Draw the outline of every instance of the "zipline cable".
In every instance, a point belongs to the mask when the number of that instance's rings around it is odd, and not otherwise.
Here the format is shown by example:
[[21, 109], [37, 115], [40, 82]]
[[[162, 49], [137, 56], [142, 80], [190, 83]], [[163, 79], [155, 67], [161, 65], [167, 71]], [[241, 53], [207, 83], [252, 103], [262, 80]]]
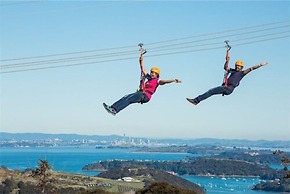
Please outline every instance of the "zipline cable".
[[118, 50], [127, 48], [131, 48], [135, 46], [136, 45], [132, 45], [130, 46], [117, 47], [111, 48], [99, 49], [93, 50], [81, 51], [73, 52], [63, 53], [47, 55], [36, 56], [26, 57], [19, 58], [7, 59], [0, 60], [0, 62], [13, 61], [19, 60], [23, 60], [39, 58], [43, 58], [59, 56], [69, 55], [80, 54], [94, 52], [105, 51], [114, 50]]
[[[10, 64], [2, 65], [0, 67], [1, 69], [12, 68], [29, 66], [40, 65], [44, 65], [50, 63], [56, 63], [73, 61], [86, 60], [98, 58], [105, 58], [119, 56], [135, 54], [136, 53], [135, 49], [134, 51], [125, 51], [112, 53], [108, 53], [92, 55], [83, 56], [70, 58], [54, 59], [39, 61], [26, 62]], [[168, 50], [184, 49], [185, 48], [198, 47], [217, 44], [221, 44], [218, 42], [215, 43], [210, 43], [195, 45], [190, 46], [178, 47], [169, 48], [167, 47], [171, 47], [171, 45], [167, 45], [162, 47], [154, 47], [149, 50], [159, 52], [161, 51]], [[249, 39], [258, 38], [262, 37], [275, 35], [285, 33], [289, 33], [289, 31], [281, 31], [283, 32], [279, 32], [268, 34], [259, 35], [242, 39], [236, 40], [231, 40], [234, 41], [239, 41]], [[226, 37], [225, 36], [221, 36], [217, 37], [198, 40], [190, 42], [191, 43], [195, 42], [199, 42], [217, 39], [224, 38]], [[250, 32], [235, 34], [228, 35], [228, 37], [243, 35], [252, 33], [256, 33], [258, 31], [253, 31], [251, 32]], [[172, 46], [176, 46], [186, 44], [186, 43], [182, 42], [184, 43], [176, 44], [172, 45]], [[282, 28], [289, 27], [289, 25], [285, 26], [280, 27]]]
[[85, 60], [99, 58], [115, 57], [116, 56], [129, 55], [134, 54], [137, 52], [135, 51], [131, 51], [127, 52], [110, 53], [106, 54], [99, 54], [87, 56], [83, 56], [71, 58], [55, 59], [50, 60], [36, 61], [19, 63], [3, 65], [0, 66], [1, 69], [10, 68], [27, 66], [40, 65], [51, 63], [67, 62], [74, 61]]
[[[126, 60], [134, 59], [137, 57], [130, 57], [126, 58], [121, 58], [108, 60], [89, 62], [91, 63], [80, 63], [63, 65], [55, 66], [43, 67], [27, 69], [16, 70], [0, 72], [1, 74], [6, 73], [12, 73], [26, 71], [31, 71], [44, 69], [48, 69], [64, 67], [76, 66], [92, 64], [108, 62]], [[224, 48], [224, 46], [220, 47], [220, 46], [218, 47], [206, 48], [202, 49], [190, 50], [174, 52], [163, 53], [161, 54], [150, 55], [147, 57], [154, 57], [167, 55], [180, 54], [192, 52], [196, 52], [201, 51], [219, 49]], [[269, 41], [277, 39], [285, 38], [289, 37], [289, 35], [285, 35], [285, 36], [276, 37], [272, 38], [259, 40], [255, 41], [245, 42], [247, 43], [242, 43], [234, 45], [235, 46], [239, 46], [256, 43], [259, 42]]]
[[[276, 29], [283, 28], [287, 28], [287, 26], [289, 30], [290, 25], [288, 25], [290, 24], [278, 27], [273, 27], [271, 28], [258, 30], [247, 32], [235, 34], [226, 35], [222, 36], [214, 37], [205, 39], [197, 40], [186, 42], [178, 43], [169, 45], [165, 45], [165, 47], [169, 47], [181, 45], [188, 44], [195, 42], [200, 42], [204, 41], [217, 39], [221, 38], [225, 38], [229, 37], [242, 35], [254, 33], [261, 32], [263, 31]], [[154, 47], [157, 48], [162, 48], [160, 47]], [[162, 47], [164, 47], [163, 45]]]
[[147, 45], [151, 45], [160, 44], [164, 43], [177, 41], [187, 39], [196, 38], [205, 36], [209, 36], [217, 34], [222, 34], [230, 32], [245, 30], [254, 28], [258, 28], [267, 26], [279, 24], [283, 23], [287, 23], [289, 25], [290, 20], [284, 20], [286, 21], [282, 21], [269, 23], [258, 25], [246, 27], [234, 29], [232, 29], [224, 31], [217, 32], [211, 33], [200, 35], [195, 35], [181, 38], [175, 39], [173, 39], [162, 41], [150, 43], [145, 44]]
[[[166, 53], [162, 54], [150, 55], [146, 57], [149, 57], [161, 56], [165, 55], [180, 54], [192, 52], [203, 51], [208, 50], [212, 50], [217, 49], [224, 48], [224, 46], [220, 47], [207, 48], [201, 49], [191, 50], [176, 52]], [[290, 35], [286, 35], [284, 36], [276, 37], [268, 39], [265, 39], [253, 41], [237, 44], [233, 44], [236, 48], [236, 46], [240, 46], [250, 44], [261, 42], [270, 41], [272, 40], [285, 38], [290, 37]]]
[[[34, 56], [17, 58], [5, 59], [1, 59], [0, 61], [2, 62], [20, 60], [24, 60], [38, 58], [42, 58], [59, 56], [70, 55], [87, 53], [105, 51], [114, 50], [118, 50], [122, 49], [131, 48], [135, 47], [135, 45], [131, 45], [127, 46], [117, 47], [101, 49], [89, 50], [84, 51], [70, 52], [55, 54], [46, 55]], [[160, 44], [188, 39], [201, 37], [213, 35], [226, 33], [235, 31], [239, 31], [247, 29], [258, 28], [273, 25], [284, 23], [287, 23], [289, 26], [289, 20], [286, 21], [276, 22], [258, 25], [257, 26], [253, 26], [241, 28], [233, 29], [225, 31], [218, 32], [205, 34], [201, 35], [197, 35], [186, 37], [175, 39], [171, 39], [163, 41], [156, 42], [150, 43], [145, 44], [148, 45], [153, 45]]]

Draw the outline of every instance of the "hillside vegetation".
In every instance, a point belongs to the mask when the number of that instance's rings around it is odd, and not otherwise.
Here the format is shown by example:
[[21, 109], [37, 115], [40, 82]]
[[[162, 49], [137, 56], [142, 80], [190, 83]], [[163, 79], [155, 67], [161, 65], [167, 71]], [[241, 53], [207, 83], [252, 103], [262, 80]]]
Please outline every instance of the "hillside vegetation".
[[83, 167], [83, 170], [87, 170], [92, 171], [92, 170], [103, 171], [116, 168], [146, 168], [157, 169], [167, 171], [171, 171], [179, 174], [180, 175], [193, 175], [206, 176], [210, 175], [223, 176], [251, 176], [269, 178], [276, 177], [279, 172], [275, 170], [268, 167], [256, 164], [238, 160], [223, 159], [203, 158], [199, 158], [195, 160], [185, 161], [138, 161], [134, 160], [122, 161], [119, 160], [103, 161], [96, 163], [89, 164]]
[[[205, 193], [201, 187], [178, 177], [176, 177], [167, 173], [156, 170], [143, 170], [142, 173], [132, 174], [133, 181], [128, 182], [121, 180], [115, 180], [106, 178], [86, 176], [77, 174], [73, 174], [58, 172], [49, 170], [45, 173], [50, 176], [47, 176], [43, 189], [39, 182], [41, 178], [31, 176], [34, 172], [30, 170], [24, 172], [18, 171], [14, 171], [3, 168], [0, 168], [0, 193], [7, 194], [39, 194], [43, 193], [56, 194], [134, 194], [132, 193], [144, 194], [148, 193], [148, 189], [154, 188], [152, 194], [159, 194], [160, 189], [165, 189], [163, 193], [166, 194], [201, 194]], [[123, 171], [124, 176], [129, 175]], [[123, 172], [119, 170], [119, 173]], [[189, 188], [191, 189], [186, 189], [185, 187]]]
[[[79, 194], [91, 192], [96, 193], [104, 193], [108, 192], [117, 193], [122, 193], [126, 191], [136, 191], [141, 189], [144, 187], [144, 183], [139, 181], [133, 182], [129, 182], [119, 181], [97, 177], [86, 176], [77, 174], [73, 174], [58, 172], [50, 170], [49, 173], [50, 173], [49, 180], [45, 186], [46, 193], [67, 194]], [[32, 171], [27, 171], [23, 172], [19, 171], [13, 171], [1, 168], [0, 169], [0, 180], [2, 184], [0, 184], [0, 193], [7, 194], [38, 194], [42, 193], [41, 188], [38, 183], [39, 179], [37, 178], [31, 177]]]

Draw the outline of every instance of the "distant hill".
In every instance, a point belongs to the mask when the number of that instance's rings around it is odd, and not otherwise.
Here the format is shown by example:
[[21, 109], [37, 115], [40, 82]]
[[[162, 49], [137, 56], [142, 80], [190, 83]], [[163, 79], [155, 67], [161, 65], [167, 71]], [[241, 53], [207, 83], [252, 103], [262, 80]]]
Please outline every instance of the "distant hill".
[[140, 167], [142, 168], [134, 168], [126, 167], [124, 168], [116, 168], [110, 169], [107, 171], [101, 173], [97, 176], [99, 177], [116, 180], [116, 179], [120, 179], [123, 177], [133, 177], [134, 179], [138, 179], [143, 180], [141, 181], [145, 183], [145, 187], [155, 182], [165, 182], [169, 184], [175, 185], [184, 189], [193, 190], [197, 193], [205, 193], [205, 189], [200, 186], [196, 184], [184, 179], [180, 177], [164, 171], [162, 170]]
[[274, 148], [281, 148], [288, 147], [288, 149], [290, 145], [289, 141], [279, 140], [257, 140], [237, 139], [228, 139], [208, 138], [199, 138], [195, 139], [161, 139], [157, 140], [161, 143], [165, 143], [164, 142], [172, 144], [181, 145], [208, 145], [223, 146], [227, 146], [234, 147], [232, 146], [245, 147], [253, 147]]
[[288, 193], [290, 193], [290, 179], [285, 179], [281, 178], [283, 179], [278, 179], [264, 182], [264, 181], [257, 184], [253, 186], [252, 190], [259, 190], [271, 192]]
[[111, 140], [115, 139], [122, 138], [122, 136], [114, 135], [105, 136], [97, 135], [89, 135], [69, 134], [55, 134], [35, 133], [14, 133], [0, 132], [0, 140], [9, 139], [22, 140], [26, 140], [53, 139], [72, 140], [76, 139], [81, 140], [79, 139], [102, 140]]
[[[181, 178], [162, 171], [151, 169], [136, 169], [130, 173], [129, 170], [120, 169], [119, 171], [113, 173], [118, 173], [123, 180], [116, 180], [98, 177], [76, 174], [59, 172], [51, 170], [48, 171], [47, 176], [47, 182], [45, 187], [46, 193], [71, 194], [117, 194], [134, 193], [137, 191], [144, 189], [151, 184], [161, 180], [167, 183], [167, 188], [173, 188], [182, 191], [186, 188], [192, 192], [183, 192], [181, 193], [200, 194], [204, 194], [205, 192], [203, 188], [198, 185]], [[6, 169], [0, 167], [0, 193], [22, 193], [37, 194], [41, 193], [41, 186], [38, 185], [41, 179], [39, 176], [31, 176], [32, 172], [31, 170], [23, 171], [14, 171]], [[130, 181], [126, 181], [124, 177], [130, 178], [127, 176], [130, 175], [132, 179]], [[163, 185], [162, 183], [158, 183], [159, 187]]]
[[87, 139], [85, 140], [112, 141], [117, 139], [128, 138], [135, 138], [147, 140], [149, 139], [152, 142], [156, 142], [173, 145], [206, 145], [225, 146], [229, 146], [234, 147], [232, 146], [245, 147], [252, 147], [275, 148], [289, 148], [289, 141], [277, 140], [269, 141], [271, 140], [257, 140], [235, 139], [228, 139], [206, 138], [189, 139], [167, 138], [155, 138], [133, 137], [127, 137], [116, 135], [91, 135], [69, 134], [57, 134], [35, 133], [16, 133], [0, 132], [0, 140], [14, 139], [15, 140], [36, 140], [51, 139], [74, 140], [78, 140]]
[[[81, 170], [95, 171], [105, 171], [113, 169], [124, 168], [144, 168], [157, 169], [167, 171], [171, 171], [176, 173], [180, 175], [185, 175], [206, 176], [210, 175], [217, 176], [231, 176], [262, 177], [266, 179], [271, 179], [274, 177], [282, 177], [284, 172], [279, 172], [269, 167], [256, 164], [239, 160], [223, 159], [206, 158], [202, 157], [203, 158], [196, 158], [195, 160], [181, 161], [153, 161], [143, 160], [145, 161], [137, 160], [112, 160], [102, 161], [85, 165]], [[112, 178], [111, 176], [107, 178]], [[281, 174], [280, 176], [277, 174]]]
[[[50, 170], [48, 178], [49, 180], [46, 185], [46, 193], [71, 194], [86, 194], [90, 193], [109, 194], [108, 192], [117, 194], [132, 191], [136, 191], [145, 187], [143, 182], [131, 182], [119, 181], [84, 175], [68, 173], [59, 172]], [[31, 171], [15, 171], [4, 169], [0, 167], [0, 193], [19, 193], [34, 194], [38, 194], [42, 193], [41, 189], [38, 185], [40, 178], [31, 176]], [[92, 192], [97, 189], [102, 189], [98, 192]]]

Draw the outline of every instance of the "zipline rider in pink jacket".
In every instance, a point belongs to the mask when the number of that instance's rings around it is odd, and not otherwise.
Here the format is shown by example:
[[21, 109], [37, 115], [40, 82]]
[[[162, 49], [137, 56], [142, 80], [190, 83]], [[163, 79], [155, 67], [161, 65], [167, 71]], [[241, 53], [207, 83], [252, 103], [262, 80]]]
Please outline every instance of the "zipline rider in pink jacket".
[[149, 75], [146, 71], [143, 64], [143, 59], [144, 55], [140, 53], [139, 61], [141, 70], [143, 74], [145, 79], [144, 84], [142, 84], [142, 88], [136, 92], [126, 95], [120, 99], [110, 106], [106, 105], [108, 104], [103, 103], [104, 108], [106, 109], [108, 113], [115, 115], [122, 110], [131, 104], [136, 103], [142, 103], [140, 104], [146, 103], [150, 101], [152, 96], [156, 91], [157, 87], [160, 85], [164, 85], [170, 83], [180, 83], [182, 82], [178, 79], [164, 80], [160, 80], [159, 77], [160, 73], [160, 69], [156, 67], [152, 67]]

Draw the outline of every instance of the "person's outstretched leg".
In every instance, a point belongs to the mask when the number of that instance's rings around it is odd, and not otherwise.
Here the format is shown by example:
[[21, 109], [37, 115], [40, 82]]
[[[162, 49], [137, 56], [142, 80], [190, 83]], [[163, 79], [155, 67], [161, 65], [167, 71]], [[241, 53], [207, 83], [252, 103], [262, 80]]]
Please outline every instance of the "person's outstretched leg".
[[117, 113], [115, 110], [116, 109], [114, 109], [110, 106], [105, 103], [103, 103], [103, 107], [105, 108], [107, 112], [115, 116]]
[[208, 98], [213, 95], [222, 94], [223, 94], [224, 90], [224, 87], [223, 86], [219, 86], [214, 88], [213, 88], [209, 90], [203, 94], [198, 96], [195, 98], [194, 99], [186, 98], [189, 102], [195, 105], [196, 105], [200, 102]]
[[141, 102], [142, 97], [143, 93], [143, 92], [139, 91], [141, 92], [137, 92], [130, 94], [129, 94], [123, 97], [112, 105], [111, 106], [116, 112], [117, 113], [124, 109], [125, 108], [129, 105], [133, 103], [137, 103]]

